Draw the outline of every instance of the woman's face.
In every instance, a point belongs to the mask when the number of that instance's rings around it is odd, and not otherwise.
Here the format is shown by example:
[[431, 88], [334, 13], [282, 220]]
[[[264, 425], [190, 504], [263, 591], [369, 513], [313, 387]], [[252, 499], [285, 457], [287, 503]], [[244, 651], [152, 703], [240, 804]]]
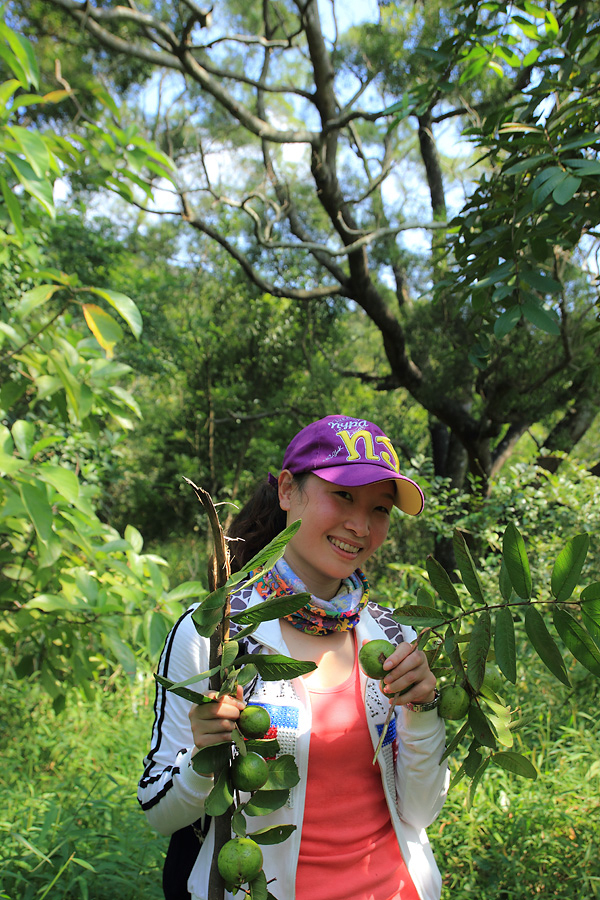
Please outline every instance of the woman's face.
[[296, 485], [291, 474], [285, 469], [279, 477], [279, 495], [281, 508], [287, 511], [287, 525], [301, 518], [303, 524], [287, 545], [284, 557], [312, 594], [326, 600], [331, 599], [339, 588], [340, 581], [362, 566], [384, 541], [388, 533], [391, 510], [394, 504], [395, 490], [391, 480], [353, 487], [348, 487], [328, 482], [312, 474], [308, 475], [301, 489]]

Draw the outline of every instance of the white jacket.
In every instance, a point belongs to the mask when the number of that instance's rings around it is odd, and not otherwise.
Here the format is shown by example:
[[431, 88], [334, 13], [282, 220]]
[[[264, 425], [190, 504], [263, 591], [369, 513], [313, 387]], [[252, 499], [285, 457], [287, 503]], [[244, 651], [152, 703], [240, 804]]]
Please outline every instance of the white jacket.
[[[445, 725], [436, 710], [416, 713], [399, 706], [378, 759], [387, 803], [399, 846], [421, 900], [439, 900], [442, 882], [424, 829], [437, 817], [445, 801], [448, 779], [446, 763], [439, 763], [445, 746]], [[191, 704], [158, 686], [152, 742], [137, 795], [151, 825], [162, 834], [169, 835], [203, 817], [205, 800], [213, 786], [213, 779], [197, 775], [191, 766], [192, 736], [188, 715]], [[247, 817], [248, 832], [286, 823], [298, 826], [284, 843], [262, 847], [266, 877], [277, 880], [269, 887], [278, 900], [295, 900], [295, 877], [301, 837], [311, 726], [310, 696], [301, 677], [292, 681], [264, 682], [259, 678], [250, 700], [269, 708], [282, 752], [295, 755], [301, 782], [292, 790], [286, 806], [266, 816]], [[195, 607], [190, 607], [168, 635], [159, 665], [160, 674], [179, 682], [208, 669], [209, 641], [197, 634], [191, 615]], [[356, 631], [358, 646], [365, 640], [384, 637], [396, 644], [414, 637], [413, 629], [401, 628], [384, 608], [370, 602], [362, 611]], [[377, 681], [360, 674], [370, 734], [375, 748], [389, 707], [389, 700], [382, 695]], [[210, 826], [187, 885], [195, 900], [206, 900], [214, 841], [213, 830]], [[262, 623], [254, 633], [248, 649], [289, 655], [277, 620]], [[242, 587], [232, 599], [233, 612], [262, 601], [255, 588]], [[201, 681], [192, 688], [203, 693], [209, 686]], [[398, 753], [394, 767], [394, 742]]]

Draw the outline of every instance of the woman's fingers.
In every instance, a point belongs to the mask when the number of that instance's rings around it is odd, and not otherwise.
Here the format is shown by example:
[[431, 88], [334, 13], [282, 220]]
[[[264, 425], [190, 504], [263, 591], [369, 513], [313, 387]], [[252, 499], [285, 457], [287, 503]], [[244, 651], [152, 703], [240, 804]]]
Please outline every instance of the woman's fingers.
[[436, 685], [436, 679], [429, 667], [428, 659], [423, 651], [414, 648], [411, 644], [404, 642], [398, 646], [383, 665], [388, 671], [384, 677], [385, 693], [389, 695], [396, 694], [402, 694], [395, 699], [400, 703], [415, 702], [428, 702], [433, 699]]
[[202, 748], [229, 739], [241, 712], [245, 705], [242, 697], [241, 688], [239, 688], [237, 698], [227, 696], [217, 699], [216, 692], [210, 692], [206, 695], [213, 698], [213, 702], [193, 705], [189, 712], [189, 716], [195, 747]]

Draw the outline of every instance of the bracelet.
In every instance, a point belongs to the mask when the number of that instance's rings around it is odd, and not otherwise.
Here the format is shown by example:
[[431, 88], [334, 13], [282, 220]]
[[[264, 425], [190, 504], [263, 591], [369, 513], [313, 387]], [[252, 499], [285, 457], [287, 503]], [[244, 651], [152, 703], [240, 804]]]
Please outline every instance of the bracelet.
[[434, 698], [432, 701], [421, 703], [406, 703], [405, 708], [414, 712], [424, 712], [433, 710], [438, 706], [440, 699], [440, 693], [436, 688]]

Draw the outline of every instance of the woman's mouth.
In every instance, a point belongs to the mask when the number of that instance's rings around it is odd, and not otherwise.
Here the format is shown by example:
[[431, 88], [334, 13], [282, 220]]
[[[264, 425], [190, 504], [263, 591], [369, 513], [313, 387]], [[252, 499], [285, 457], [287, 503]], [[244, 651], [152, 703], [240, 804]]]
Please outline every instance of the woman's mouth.
[[329, 542], [333, 544], [333, 546], [344, 552], [352, 555], [357, 556], [361, 548], [343, 541], [335, 537], [329, 536], [328, 538]]

